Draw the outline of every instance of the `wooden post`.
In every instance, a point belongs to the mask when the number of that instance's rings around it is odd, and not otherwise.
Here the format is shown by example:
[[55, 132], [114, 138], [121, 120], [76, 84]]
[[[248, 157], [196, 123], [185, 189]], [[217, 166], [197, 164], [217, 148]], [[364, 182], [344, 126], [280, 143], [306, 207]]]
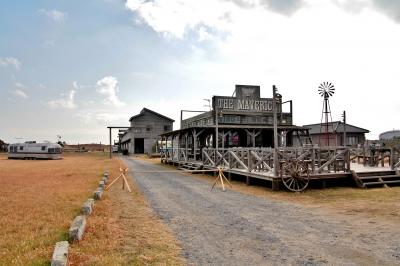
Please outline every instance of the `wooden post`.
[[215, 120], [215, 148], [217, 151], [218, 147], [218, 138], [219, 140], [218, 131], [219, 133], [218, 124], [218, 118], [217, 103], [214, 103]]
[[315, 172], [315, 148], [311, 148], [311, 153], [312, 151], [311, 156], [311, 166], [312, 174], [316, 173]]
[[175, 135], [171, 135], [171, 149], [172, 153], [170, 154], [173, 154], [174, 142], [173, 144], [174, 136]]
[[188, 133], [186, 133], [185, 136], [185, 162], [187, 161], [188, 157]]
[[194, 161], [198, 160], [197, 159], [196, 157], [197, 147], [197, 138], [196, 129], [194, 129], [192, 130], [193, 144], [193, 151], [194, 155], [193, 153]]
[[224, 152], [225, 137], [225, 132], [226, 131], [222, 130], [222, 152]]
[[343, 124], [344, 122], [343, 128], [344, 126], [343, 133], [343, 146], [345, 146], [346, 148], [347, 144], [346, 128], [346, 111], [343, 111]]
[[109, 145], [110, 143], [109, 152], [109, 157], [111, 160], [112, 156], [112, 129], [110, 126], [109, 131]]
[[365, 168], [366, 164], [366, 157], [365, 144], [363, 147], [363, 165]]
[[[252, 170], [253, 165], [252, 164], [252, 160], [251, 156], [250, 149], [247, 149], [247, 154], [248, 166], [247, 164], [248, 168], [248, 172], [251, 172]], [[248, 182], [246, 179], [246, 184], [247, 182], [249, 186], [250, 182], [250, 177], [248, 177]]]
[[246, 185], [249, 186], [250, 186], [250, 177], [248, 176], [246, 176]]
[[273, 85], [273, 124], [274, 144], [274, 177], [278, 177], [278, 171], [279, 173], [278, 166], [278, 156], [277, 152], [278, 146], [278, 142], [277, 123], [277, 109], [276, 100], [277, 89], [275, 85]]
[[255, 147], [255, 141], [256, 135], [255, 130], [253, 130], [252, 139], [252, 143], [253, 145], [251, 146]]
[[390, 150], [390, 162], [389, 162], [391, 170], [394, 170], [394, 150], [392, 147]]
[[275, 178], [273, 178], [272, 181], [272, 191], [279, 191], [280, 187], [279, 189], [279, 179]]

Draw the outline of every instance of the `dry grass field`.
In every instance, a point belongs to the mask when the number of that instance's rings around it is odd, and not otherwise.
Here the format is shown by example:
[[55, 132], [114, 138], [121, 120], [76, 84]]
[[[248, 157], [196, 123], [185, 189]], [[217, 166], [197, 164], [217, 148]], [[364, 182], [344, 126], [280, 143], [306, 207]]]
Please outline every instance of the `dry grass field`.
[[[8, 160], [5, 155], [0, 155], [0, 221], [0, 265], [48, 265], [56, 242], [67, 238], [68, 229], [73, 218], [79, 213], [82, 203], [91, 196], [98, 183], [104, 170], [108, 169], [113, 177], [119, 173], [119, 163], [118, 159], [108, 160], [106, 154], [100, 153], [89, 154], [66, 154], [63, 160], [53, 161], [42, 161]], [[83, 240], [78, 244], [73, 244], [70, 249], [70, 265], [100, 265], [183, 264], [179, 257], [180, 249], [175, 240], [167, 229], [151, 212], [145, 202], [142, 195], [137, 191], [132, 183], [133, 193], [121, 192], [120, 182], [106, 192], [103, 199], [96, 204], [94, 213], [88, 218], [87, 231]]]

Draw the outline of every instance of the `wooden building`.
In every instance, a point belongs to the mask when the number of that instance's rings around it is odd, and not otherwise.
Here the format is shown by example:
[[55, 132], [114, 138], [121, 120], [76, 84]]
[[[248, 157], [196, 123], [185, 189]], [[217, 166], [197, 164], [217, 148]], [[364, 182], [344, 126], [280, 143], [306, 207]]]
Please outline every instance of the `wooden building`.
[[[278, 139], [279, 146], [292, 146], [296, 144], [300, 145], [310, 143], [307, 128], [293, 125], [292, 101], [283, 102], [280, 94], [276, 93], [275, 98], [276, 106], [273, 98], [262, 98], [260, 94], [260, 86], [244, 85], [236, 85], [234, 96], [213, 96], [212, 101], [212, 110], [181, 121], [181, 128], [175, 131], [163, 133], [162, 136], [163, 141], [172, 144], [170, 148], [184, 148], [186, 156], [193, 160], [198, 160], [201, 156], [201, 150], [204, 148], [217, 148], [246, 147], [274, 147], [274, 105], [276, 108]], [[283, 107], [289, 111], [283, 112]]]
[[160, 139], [160, 135], [166, 132], [169, 132], [173, 130], [173, 124], [174, 120], [163, 115], [146, 108], [143, 108], [140, 113], [130, 118], [130, 128], [123, 132], [120, 136], [120, 143], [122, 152], [130, 154], [150, 154], [156, 152], [157, 146]]
[[[347, 146], [356, 147], [360, 145], [362, 146], [366, 140], [365, 134], [370, 132], [369, 130], [348, 124], [345, 125], [342, 121], [335, 121], [328, 123], [328, 134], [324, 133], [325, 131], [325, 124], [317, 123], [319, 124], [311, 124], [302, 126], [309, 129], [309, 133], [313, 144], [317, 144], [320, 146], [344, 146], [344, 133], [346, 130], [346, 142]], [[327, 139], [329, 135], [329, 140]]]

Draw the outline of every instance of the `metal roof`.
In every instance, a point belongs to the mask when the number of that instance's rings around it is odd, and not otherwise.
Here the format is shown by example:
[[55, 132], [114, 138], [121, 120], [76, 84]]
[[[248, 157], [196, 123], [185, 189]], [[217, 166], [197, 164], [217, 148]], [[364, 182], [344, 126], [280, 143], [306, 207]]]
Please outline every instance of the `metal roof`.
[[[339, 133], [343, 133], [344, 131], [344, 123], [340, 121], [334, 121], [328, 123], [328, 129], [329, 133], [333, 133], [334, 132]], [[309, 130], [310, 135], [315, 134], [319, 134], [324, 130], [321, 130], [321, 127], [325, 126], [325, 123], [317, 123], [319, 124], [314, 124], [304, 125], [302, 126], [308, 128]], [[366, 129], [355, 126], [348, 124], [346, 124], [346, 132], [349, 133], [369, 133], [370, 131]]]
[[[230, 125], [222, 124], [217, 127], [221, 130], [222, 129], [273, 129], [273, 126], [269, 126], [251, 125]], [[160, 136], [166, 136], [175, 135], [182, 132], [190, 131], [194, 129], [200, 130], [203, 129], [215, 129], [215, 125], [211, 125], [213, 126], [198, 126], [181, 129], [163, 133], [164, 134], [160, 134]], [[294, 130], [306, 130], [309, 128], [302, 126], [304, 127], [292, 125], [287, 126], [283, 125], [281, 125], [277, 127], [279, 128], [277, 129]]]
[[129, 120], [130, 122], [134, 119], [142, 116], [147, 112], [162, 118], [168, 120], [172, 122], [174, 122], [176, 121], [172, 119], [156, 112], [146, 108], [143, 108], [139, 114], [132, 116]]

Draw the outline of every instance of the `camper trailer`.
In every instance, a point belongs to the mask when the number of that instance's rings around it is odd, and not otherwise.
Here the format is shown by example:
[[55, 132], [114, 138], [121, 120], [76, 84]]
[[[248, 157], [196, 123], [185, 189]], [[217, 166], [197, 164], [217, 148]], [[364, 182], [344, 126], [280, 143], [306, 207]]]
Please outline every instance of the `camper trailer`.
[[62, 159], [62, 148], [59, 144], [49, 143], [36, 143], [36, 141], [29, 141], [24, 143], [18, 143], [10, 144], [8, 148], [8, 158], [11, 159]]

